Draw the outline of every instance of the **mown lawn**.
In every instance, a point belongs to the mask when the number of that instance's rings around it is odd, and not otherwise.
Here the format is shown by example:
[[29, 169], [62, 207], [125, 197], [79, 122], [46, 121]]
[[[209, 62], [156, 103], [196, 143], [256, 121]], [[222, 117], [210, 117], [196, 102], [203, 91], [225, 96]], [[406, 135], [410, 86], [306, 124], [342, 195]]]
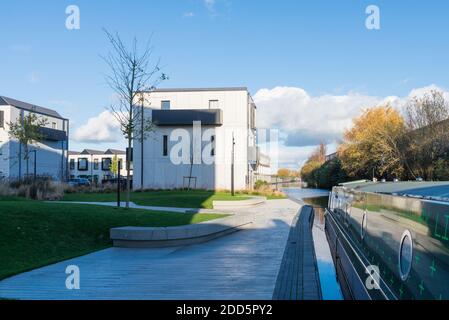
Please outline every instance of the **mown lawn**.
[[0, 280], [18, 273], [79, 256], [112, 246], [109, 236], [109, 229], [113, 227], [133, 226], [165, 227], [191, 224], [223, 217], [225, 215], [213, 214], [185, 214], [149, 211], [132, 209], [128, 210], [110, 207], [72, 204], [61, 204], [3, 198], [0, 201]]
[[[131, 195], [131, 201], [139, 205], [150, 206], [172, 207], [189, 208], [201, 208], [212, 209], [212, 205], [213, 201], [248, 200], [250, 196], [242, 195], [236, 195], [234, 198], [229, 192], [197, 191], [149, 191], [147, 192], [133, 192]], [[73, 193], [64, 195], [63, 201], [99, 202], [112, 202], [116, 201], [116, 193]], [[125, 198], [124, 192], [122, 195], [122, 202]]]

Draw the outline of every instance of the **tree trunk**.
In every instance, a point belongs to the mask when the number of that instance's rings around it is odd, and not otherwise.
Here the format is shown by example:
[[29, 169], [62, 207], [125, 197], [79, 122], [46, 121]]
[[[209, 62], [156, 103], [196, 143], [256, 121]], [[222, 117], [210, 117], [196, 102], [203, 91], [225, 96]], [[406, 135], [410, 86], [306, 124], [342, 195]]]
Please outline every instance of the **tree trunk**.
[[29, 167], [28, 150], [28, 144], [25, 144], [24, 147], [24, 158], [26, 166], [26, 178], [30, 177], [29, 176]]
[[126, 191], [126, 208], [129, 208], [130, 198], [131, 184], [130, 177], [130, 169], [131, 165], [130, 156], [132, 144], [132, 139], [130, 138], [128, 138], [128, 151], [126, 157], [126, 163], [127, 169], [126, 167], [127, 172]]

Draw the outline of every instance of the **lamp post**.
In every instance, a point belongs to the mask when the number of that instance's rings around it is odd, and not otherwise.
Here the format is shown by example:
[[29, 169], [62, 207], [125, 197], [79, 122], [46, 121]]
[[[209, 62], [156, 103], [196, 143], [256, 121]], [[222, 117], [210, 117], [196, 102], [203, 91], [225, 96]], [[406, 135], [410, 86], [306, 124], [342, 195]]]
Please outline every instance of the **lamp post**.
[[144, 154], [143, 156], [144, 149], [144, 94], [142, 91], [140, 100], [141, 104], [141, 151], [141, 173], [140, 178], [141, 186], [141, 190], [142, 192], [144, 188], [143, 183], [144, 185], [144, 172], [143, 174], [144, 166]]
[[235, 140], [234, 133], [233, 131], [232, 138], [232, 151], [231, 168], [231, 195], [234, 196], [235, 196], [234, 179], [234, 173], [235, 167], [234, 169], [235, 163]]
[[117, 207], [120, 208], [121, 206], [120, 194], [121, 188], [121, 162], [119, 159], [117, 166], [118, 166], [117, 187]]

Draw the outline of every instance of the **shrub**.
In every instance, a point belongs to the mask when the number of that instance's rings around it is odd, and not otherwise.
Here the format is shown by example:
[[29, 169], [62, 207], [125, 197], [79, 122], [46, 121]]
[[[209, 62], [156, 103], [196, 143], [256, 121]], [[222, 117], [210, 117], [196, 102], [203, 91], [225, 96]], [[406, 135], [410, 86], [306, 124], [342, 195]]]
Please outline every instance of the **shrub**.
[[26, 178], [18, 180], [15, 180], [6, 185], [4, 184], [2, 188], [3, 189], [2, 193], [9, 193], [4, 195], [13, 196], [17, 196], [35, 200], [59, 200], [63, 197], [65, 189], [64, 185], [53, 181], [49, 178], [45, 177], [39, 177], [35, 179], [33, 178]]
[[266, 181], [262, 180], [257, 180], [255, 183], [254, 189], [257, 190], [261, 189], [268, 186], [268, 183]]

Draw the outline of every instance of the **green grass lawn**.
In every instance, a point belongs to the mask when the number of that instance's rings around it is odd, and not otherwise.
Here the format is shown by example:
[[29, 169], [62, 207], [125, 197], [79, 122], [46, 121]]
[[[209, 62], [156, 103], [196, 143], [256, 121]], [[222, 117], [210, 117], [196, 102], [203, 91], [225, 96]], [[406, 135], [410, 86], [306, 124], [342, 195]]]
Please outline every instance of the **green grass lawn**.
[[160, 227], [186, 225], [223, 217], [225, 215], [213, 214], [187, 214], [159, 212], [132, 209], [128, 210], [110, 207], [72, 204], [62, 204], [2, 198], [0, 202], [0, 280], [19, 273], [110, 247], [112, 243], [109, 238], [109, 229], [113, 227], [134, 226]]
[[[133, 192], [131, 195], [131, 201], [139, 205], [150, 206], [175, 207], [186, 208], [200, 208], [213, 209], [212, 205], [213, 201], [246, 200], [250, 198], [248, 195], [237, 195], [234, 197], [228, 192], [198, 191], [149, 191], [147, 192]], [[63, 201], [99, 202], [112, 202], [116, 201], [116, 193], [73, 193], [64, 195]], [[125, 197], [125, 194], [122, 194], [122, 201]]]

